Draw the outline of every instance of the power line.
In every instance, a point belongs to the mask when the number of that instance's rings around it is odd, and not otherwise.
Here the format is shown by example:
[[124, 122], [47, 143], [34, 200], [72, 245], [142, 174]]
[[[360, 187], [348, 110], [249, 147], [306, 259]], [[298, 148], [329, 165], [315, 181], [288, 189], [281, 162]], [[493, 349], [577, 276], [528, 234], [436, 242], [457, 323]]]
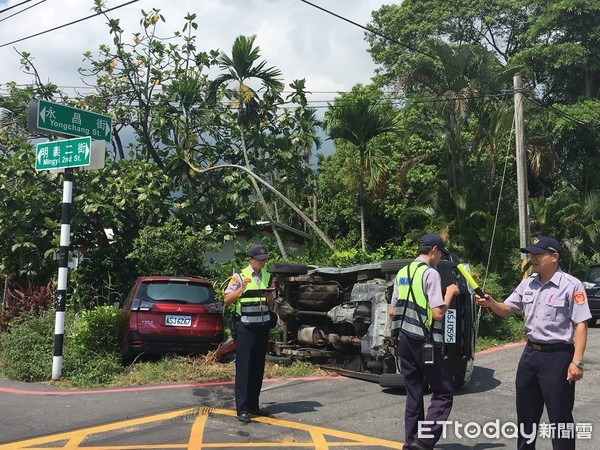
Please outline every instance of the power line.
[[[442, 62], [444, 64], [448, 63], [436, 56], [423, 51], [416, 48], [403, 43], [396, 39], [386, 35], [380, 32], [366, 27], [360, 24], [335, 13], [312, 3], [306, 0], [299, 0], [302, 2], [313, 7], [333, 16], [337, 18], [347, 22], [364, 30], [369, 33], [376, 35], [386, 40], [394, 43], [414, 52]], [[461, 68], [450, 63], [448, 65], [459, 69]]]
[[0, 14], [5, 12], [9, 10], [24, 4], [34, 0], [24, 0], [26, 1], [22, 1], [22, 2], [9, 7], [2, 10], [0, 10]]
[[[47, 0], [42, 0], [37, 3], [21, 10], [14, 13], [4, 18], [0, 19], [0, 22], [4, 21], [19, 14], [28, 10], [36, 6], [37, 6], [46, 1]], [[26, 0], [29, 1], [31, 0]]]
[[22, 38], [0, 45], [0, 48], [16, 43], [54, 31], [58, 30], [89, 19], [120, 8], [131, 4], [140, 1], [138, 0], [132, 0], [126, 3], [97, 13], [74, 21], [69, 23], [65, 24], [31, 35]]
[[560, 109], [553, 105], [548, 104], [537, 98], [533, 96], [529, 93], [524, 93], [526, 97], [533, 101], [536, 104], [544, 109], [548, 110], [565, 119], [573, 123], [583, 126], [588, 127], [590, 124], [579, 119]]

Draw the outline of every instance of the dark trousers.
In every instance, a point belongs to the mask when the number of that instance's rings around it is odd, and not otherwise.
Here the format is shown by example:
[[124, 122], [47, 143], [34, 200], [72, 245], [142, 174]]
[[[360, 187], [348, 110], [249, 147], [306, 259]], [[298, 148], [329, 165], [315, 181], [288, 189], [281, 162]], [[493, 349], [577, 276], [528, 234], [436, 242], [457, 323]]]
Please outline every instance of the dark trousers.
[[[567, 375], [568, 367], [572, 360], [574, 350], [573, 346], [563, 347], [559, 349], [547, 351], [538, 351], [527, 345], [519, 362], [516, 378], [516, 392], [517, 414], [519, 425], [523, 427], [525, 435], [531, 435], [533, 430], [539, 423], [545, 404], [549, 421], [554, 430], [554, 436], [552, 440], [553, 450], [575, 450], [575, 432], [572, 412], [574, 404], [575, 384], [567, 381]], [[518, 450], [535, 450], [535, 438], [531, 443], [527, 444], [528, 437], [518, 436]], [[572, 436], [560, 438], [558, 426], [573, 426], [569, 431]]]
[[[405, 448], [415, 440], [433, 448], [441, 436], [443, 428], [438, 422], [447, 420], [450, 414], [453, 402], [453, 386], [451, 376], [443, 357], [441, 348], [434, 346], [434, 356], [435, 364], [425, 365], [422, 361], [422, 341], [410, 338], [401, 332], [398, 339], [398, 345], [396, 349], [396, 355], [400, 357], [401, 370], [405, 383], [406, 395], [405, 418]], [[424, 401], [423, 403], [424, 380], [429, 384], [432, 392], [431, 403], [425, 416]], [[424, 424], [425, 434], [433, 436], [418, 438], [419, 422], [424, 420], [432, 423]]]
[[236, 343], [236, 349], [235, 398], [237, 414], [248, 413], [249, 410], [254, 410], [259, 408], [259, 397], [262, 385], [265, 363], [265, 358], [268, 341], [269, 328], [265, 327], [253, 328], [247, 327], [238, 321], [236, 328], [237, 333], [235, 341]]

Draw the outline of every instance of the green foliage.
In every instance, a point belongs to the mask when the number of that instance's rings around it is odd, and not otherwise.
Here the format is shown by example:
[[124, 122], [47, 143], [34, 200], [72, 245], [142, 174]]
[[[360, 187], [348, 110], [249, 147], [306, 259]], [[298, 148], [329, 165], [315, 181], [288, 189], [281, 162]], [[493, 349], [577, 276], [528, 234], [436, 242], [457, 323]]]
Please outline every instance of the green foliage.
[[505, 342], [518, 342], [525, 338], [523, 314], [514, 314], [506, 318], [501, 318], [489, 311], [482, 312], [479, 322], [479, 336], [495, 339]]
[[[4, 377], [17, 380], [31, 382], [46, 381], [51, 377], [53, 353], [54, 320], [55, 314], [53, 310], [45, 310], [38, 312], [28, 312], [21, 317], [19, 321], [14, 321], [10, 323], [9, 331], [0, 333], [0, 369]], [[72, 323], [73, 314], [68, 313], [64, 323]]]
[[215, 248], [209, 242], [210, 234], [206, 231], [195, 231], [189, 227], [184, 227], [178, 219], [171, 218], [162, 226], [144, 228], [141, 232], [139, 237], [134, 240], [134, 248], [127, 258], [133, 262], [139, 275], [195, 275], [206, 274], [208, 270], [203, 261], [202, 256], [206, 250]]
[[[87, 311], [78, 316], [72, 310], [65, 313], [65, 335], [63, 353], [63, 364], [61, 376], [76, 386], [88, 386], [104, 384], [108, 382], [122, 370], [117, 344], [120, 315], [116, 308], [102, 307], [94, 310]], [[0, 333], [0, 370], [4, 376], [17, 380], [35, 382], [48, 380], [51, 376], [54, 334], [55, 312], [50, 309], [36, 312], [28, 312], [17, 321], [11, 322], [8, 332]]]
[[[262, 61], [254, 37], [237, 37], [230, 55], [211, 49], [201, 50], [196, 40], [196, 14], [185, 14], [179, 31], [163, 38], [161, 27], [166, 19], [157, 8], [142, 12], [138, 30], [125, 31], [118, 18], [107, 17], [107, 40], [94, 55], [87, 51], [81, 72], [95, 88], [93, 95], [69, 99], [52, 83], [21, 87], [9, 82], [0, 98], [0, 274], [11, 284], [45, 286], [56, 276], [62, 176], [33, 170], [32, 133], [26, 129], [27, 103], [41, 97], [113, 116], [113, 140], [104, 169], [75, 173], [71, 245], [85, 255], [77, 270], [69, 272], [68, 308], [81, 311], [109, 303], [124, 295], [132, 280], [143, 272], [211, 274], [218, 292], [233, 270], [245, 265], [245, 255], [211, 271], [201, 263], [208, 241], [219, 247], [230, 234], [229, 223], [248, 231], [276, 205], [277, 221], [306, 231], [305, 225], [272, 194], [255, 189], [247, 175], [233, 169], [191, 170], [222, 164], [245, 164], [308, 212], [316, 194], [318, 223], [340, 250], [334, 254], [317, 239], [307, 246], [305, 262], [338, 266], [414, 256], [414, 241], [425, 232], [439, 232], [458, 255], [479, 270], [492, 250], [487, 285], [498, 299], [519, 279], [516, 171], [513, 148], [511, 76], [518, 67], [525, 77], [526, 142], [532, 235], [542, 232], [556, 235], [564, 244], [563, 268], [577, 274], [599, 257], [600, 139], [598, 1], [589, 0], [535, 0], [525, 4], [511, 0], [456, 0], [451, 9], [441, 0], [407, 0], [375, 10], [371, 27], [381, 34], [369, 34], [370, 55], [379, 66], [373, 86], [359, 86], [337, 98], [325, 116], [337, 149], [334, 154], [321, 160], [316, 174], [310, 168], [310, 154], [320, 143], [317, 115], [308, 105], [306, 80], [295, 80], [285, 100], [280, 70]], [[511, 322], [484, 318], [483, 332], [511, 335]], [[41, 80], [32, 55], [22, 52], [22, 69]], [[213, 80], [206, 74], [217, 66], [222, 70]], [[103, 0], [95, 0], [96, 12], [104, 11]], [[259, 208], [256, 197], [260, 191], [266, 201]], [[112, 228], [115, 239], [109, 240], [103, 229]], [[208, 225], [213, 231], [209, 238], [203, 231]]]
[[63, 370], [62, 379], [69, 382], [72, 387], [84, 388], [104, 386], [111, 383], [115, 376], [122, 372], [123, 368], [121, 362], [120, 355], [114, 353], [110, 354], [104, 353], [94, 353], [92, 350], [76, 347], [67, 354], [65, 349], [65, 355], [63, 359]]
[[79, 313], [74, 329], [69, 336], [73, 346], [82, 350], [82, 352], [92, 351], [99, 354], [115, 354], [119, 351], [118, 335], [121, 318], [120, 312], [117, 308], [110, 306], [102, 306]]

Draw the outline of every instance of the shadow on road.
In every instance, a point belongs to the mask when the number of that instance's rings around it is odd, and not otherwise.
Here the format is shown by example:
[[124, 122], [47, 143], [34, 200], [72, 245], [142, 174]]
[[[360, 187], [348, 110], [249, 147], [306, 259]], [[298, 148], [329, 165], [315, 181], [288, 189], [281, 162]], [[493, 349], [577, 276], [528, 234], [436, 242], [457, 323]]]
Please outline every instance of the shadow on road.
[[284, 412], [290, 414], [300, 414], [313, 412], [317, 410], [316, 408], [324, 406], [320, 402], [310, 401], [296, 401], [298, 402], [268, 403], [264, 403], [263, 406], [266, 410], [273, 414], [281, 413]]
[[479, 366], [475, 366], [473, 372], [471, 379], [468, 385], [456, 391], [455, 390], [455, 395], [465, 395], [489, 391], [497, 387], [501, 384], [500, 380], [494, 378], [494, 371], [495, 370]]
[[[454, 395], [465, 395], [489, 391], [495, 388], [501, 384], [501, 382], [493, 377], [494, 370], [485, 367], [475, 366], [472, 375], [471, 380], [467, 386], [455, 390]], [[384, 393], [392, 395], [404, 396], [406, 393], [404, 387], [400, 388], [389, 388], [383, 389]], [[431, 394], [430, 390], [426, 389], [425, 394]]]

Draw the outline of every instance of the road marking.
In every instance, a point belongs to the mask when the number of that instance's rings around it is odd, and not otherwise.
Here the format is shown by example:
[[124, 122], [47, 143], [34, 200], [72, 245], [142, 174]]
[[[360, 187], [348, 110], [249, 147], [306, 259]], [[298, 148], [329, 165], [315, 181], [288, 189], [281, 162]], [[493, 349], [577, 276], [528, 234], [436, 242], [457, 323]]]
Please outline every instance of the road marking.
[[[203, 442], [204, 433], [211, 416], [225, 416], [236, 418], [236, 411], [206, 407], [192, 409], [188, 408], [164, 413], [66, 432], [0, 445], [0, 450], [23, 450], [27, 449], [44, 450], [68, 449], [105, 450], [123, 450], [180, 449], [193, 450], [213, 448], [281, 448], [300, 447], [318, 450], [329, 450], [337, 448], [372, 447], [395, 449], [402, 449], [403, 443], [332, 429], [279, 419], [272, 417], [253, 417], [252, 421], [275, 427], [280, 427], [299, 431], [301, 435], [306, 435], [306, 439], [293, 439], [269, 442]], [[94, 441], [102, 437], [103, 433], [120, 433], [121, 437], [127, 438], [127, 433], [132, 432], [132, 440], [139, 436], [143, 425], [162, 422], [177, 419], [181, 422], [193, 420], [187, 443], [178, 443], [138, 444], [128, 441], [126, 445], [111, 445], [94, 446]]]

